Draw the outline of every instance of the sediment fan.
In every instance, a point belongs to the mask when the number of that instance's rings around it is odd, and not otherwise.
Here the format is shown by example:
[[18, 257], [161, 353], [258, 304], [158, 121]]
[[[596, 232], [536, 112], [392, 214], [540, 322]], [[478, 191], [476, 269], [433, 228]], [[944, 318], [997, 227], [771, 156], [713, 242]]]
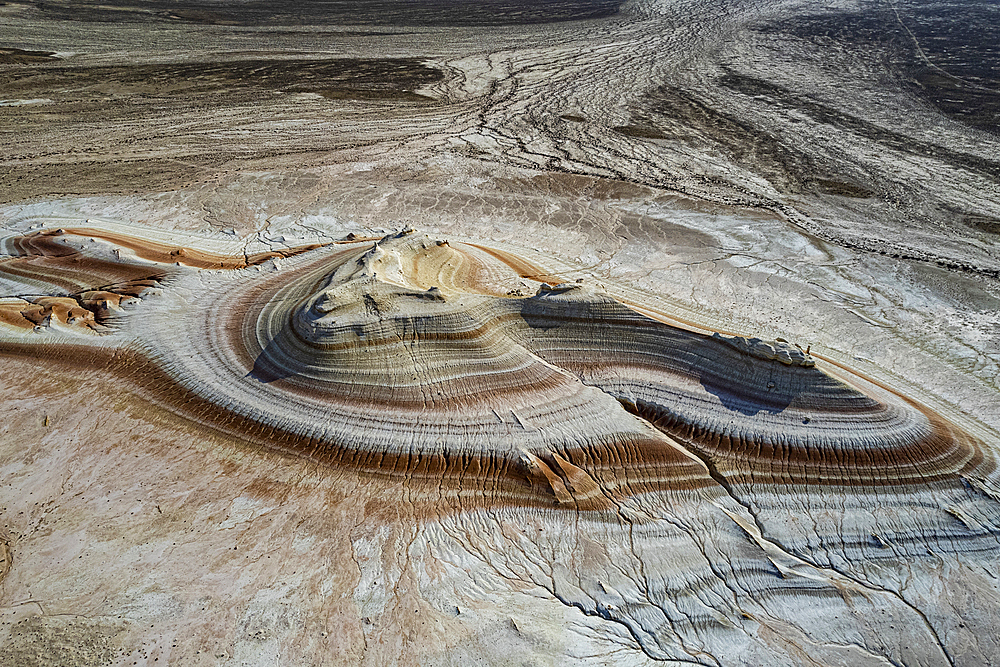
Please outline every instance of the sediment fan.
[[291, 452], [325, 464], [426, 481], [442, 493], [588, 508], [611, 506], [620, 497], [656, 488], [708, 488], [718, 481], [799, 484], [922, 484], [965, 476], [992, 478], [996, 467], [979, 442], [927, 409], [844, 369], [822, 364], [789, 343], [697, 333], [654, 320], [583, 284], [565, 284], [519, 258], [479, 246], [435, 240], [408, 230], [376, 240], [350, 237], [340, 242], [251, 255], [179, 248], [97, 228], [48, 230], [1, 239], [0, 277], [24, 296], [0, 301], [0, 350], [10, 353], [87, 358], [106, 367], [176, 413], [244, 441]]

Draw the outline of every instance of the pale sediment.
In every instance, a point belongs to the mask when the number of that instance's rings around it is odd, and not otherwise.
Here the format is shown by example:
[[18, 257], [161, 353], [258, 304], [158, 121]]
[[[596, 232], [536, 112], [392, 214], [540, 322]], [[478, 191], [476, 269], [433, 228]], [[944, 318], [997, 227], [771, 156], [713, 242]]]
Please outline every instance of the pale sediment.
[[[237, 256], [213, 252], [203, 239], [197, 251], [96, 228], [6, 237], [0, 277], [35, 292], [0, 301], [0, 354], [85, 376], [88, 368], [128, 390], [135, 405], [152, 405], [173, 415], [178, 431], [223, 442], [256, 460], [309, 460], [321, 478], [353, 479], [366, 512], [381, 530], [404, 519], [426, 534], [426, 549], [441, 550], [467, 571], [535, 587], [570, 608], [614, 624], [650, 660], [686, 660], [707, 649], [749, 663], [784, 654], [763, 627], [780, 627], [784, 636], [821, 633], [854, 637], [860, 649], [834, 644], [810, 649], [816, 659], [851, 661], [859, 649], [906, 663], [947, 656], [933, 628], [965, 635], [954, 616], [935, 617], [932, 628], [921, 609], [939, 609], [925, 591], [899, 586], [907, 567], [922, 567], [929, 547], [954, 564], [991, 558], [1000, 533], [994, 449], [923, 405], [790, 344], [693, 331], [650, 318], [585, 283], [568, 283], [506, 250], [432, 239], [409, 230], [386, 236]], [[851, 619], [889, 611], [903, 625], [892, 641]], [[986, 597], [965, 610], [981, 621], [992, 614]], [[962, 569], [963, 587], [989, 584]], [[888, 583], [872, 575], [871, 566], [892, 574]]]

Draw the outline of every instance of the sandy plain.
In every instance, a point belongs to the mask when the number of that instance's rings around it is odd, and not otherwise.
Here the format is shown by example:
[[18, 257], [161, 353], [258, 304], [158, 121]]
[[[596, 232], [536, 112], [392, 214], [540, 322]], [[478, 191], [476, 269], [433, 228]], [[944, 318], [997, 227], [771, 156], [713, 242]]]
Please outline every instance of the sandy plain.
[[[998, 662], [1000, 487], [990, 466], [1000, 447], [1000, 170], [992, 6], [799, 2], [637, 2], [528, 10], [511, 5], [469, 13], [446, 3], [417, 17], [404, 5], [302, 11], [255, 4], [239, 14], [221, 4], [144, 6], [17, 2], [0, 5], [0, 217], [4, 241], [43, 230], [88, 228], [239, 258], [357, 236], [383, 238], [409, 226], [433, 238], [497, 249], [688, 329], [790, 341], [810, 350], [825, 373], [850, 372], [908, 397], [974, 439], [982, 468], [929, 468], [927, 483], [879, 481], [846, 463], [836, 484], [789, 476], [780, 454], [763, 463], [704, 453], [706, 485], [631, 488], [611, 510], [574, 509], [550, 503], [457, 501], [425, 483], [347, 465], [328, 466], [204, 424], [127, 383], [117, 367], [61, 351], [59, 326], [4, 328], [0, 342], [3, 419], [0, 423], [0, 663], [17, 665], [692, 664], [988, 665]], [[199, 315], [196, 284], [221, 285], [220, 273], [183, 266], [159, 296], [131, 305], [133, 322], [176, 314], [177, 327], [152, 329], [147, 340], [172, 341], [215, 330], [215, 320]], [[8, 244], [0, 264], [0, 298], [31, 298], [74, 292], [3, 268], [18, 260]], [[297, 267], [292, 260], [236, 270], [252, 275]], [[82, 236], [87, 252], [110, 253], [115, 244]]]

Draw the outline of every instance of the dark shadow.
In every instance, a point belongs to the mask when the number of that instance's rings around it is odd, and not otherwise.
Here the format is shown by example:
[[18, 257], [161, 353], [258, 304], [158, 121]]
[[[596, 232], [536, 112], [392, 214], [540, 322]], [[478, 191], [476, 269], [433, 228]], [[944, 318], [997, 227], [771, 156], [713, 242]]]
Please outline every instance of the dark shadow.
[[737, 393], [702, 379], [701, 385], [710, 393], [718, 397], [723, 406], [732, 411], [751, 417], [763, 412], [770, 414], [778, 414], [784, 411], [792, 402], [794, 396], [769, 393], [760, 397], [751, 397], [744, 393]]
[[[745, 354], [734, 360], [728, 350], [720, 350], [714, 369], [692, 369], [704, 389], [718, 398], [723, 406], [729, 410], [751, 417], [763, 412], [770, 414], [779, 414], [787, 408], [800, 392], [792, 387], [793, 372], [778, 361], [753, 358]], [[706, 352], [710, 352], [711, 341], [706, 341]]]
[[282, 343], [290, 333], [286, 326], [272, 339], [256, 358], [253, 369], [246, 376], [266, 384], [279, 380], [283, 380], [298, 374], [294, 371], [285, 366], [278, 361], [289, 358], [284, 351], [285, 347]]

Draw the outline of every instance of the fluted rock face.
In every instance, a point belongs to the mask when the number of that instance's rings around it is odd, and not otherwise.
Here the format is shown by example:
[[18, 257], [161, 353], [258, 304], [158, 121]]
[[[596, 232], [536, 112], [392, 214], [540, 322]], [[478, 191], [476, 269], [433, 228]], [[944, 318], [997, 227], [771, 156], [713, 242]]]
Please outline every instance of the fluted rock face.
[[[715, 654], [746, 663], [796, 664], [795, 651], [775, 649], [772, 635], [852, 637], [852, 642], [809, 645], [812, 658], [849, 664], [857, 650], [898, 662], [940, 662], [947, 654], [937, 632], [967, 636], [959, 618], [992, 619], [993, 598], [984, 598], [964, 616], [926, 615], [932, 592], [899, 586], [908, 568], [924, 568], [929, 538], [953, 568], [964, 558], [988, 558], [1000, 532], [995, 445], [974, 437], [915, 401], [789, 343], [698, 332], [651, 319], [588, 284], [568, 283], [523, 259], [485, 246], [436, 240], [409, 230], [374, 240], [357, 239], [239, 257], [145, 242], [101, 229], [43, 231], [0, 240], [9, 257], [0, 265], [0, 278], [36, 291], [0, 302], [0, 353], [95, 364], [125, 383], [131, 392], [250, 451], [261, 447], [308, 459], [328, 471], [348, 471], [371, 484], [400, 484], [428, 551], [408, 546], [407, 559], [442, 550], [460, 570], [535, 586], [570, 607], [623, 628], [630, 644], [650, 659], [718, 664]], [[887, 643], [866, 620], [888, 609], [905, 629]]]
[[695, 334], [652, 321], [609, 299], [579, 294], [579, 289], [525, 301], [525, 319], [536, 332], [537, 349], [544, 358], [579, 375], [587, 383], [600, 387], [668, 433], [711, 457], [727, 477], [784, 483], [843, 484], [846, 470], [854, 481], [870, 483], [923, 483], [982, 463], [969, 439], [923, 408], [842, 368], [821, 370], [809, 355], [786, 344], [769, 345], [740, 339]]
[[[520, 313], [522, 300], [504, 295], [521, 279], [512, 269], [475, 247], [434, 241], [420, 235], [403, 233], [376, 242], [324, 249], [302, 257], [277, 272], [252, 273], [237, 282], [222, 274], [214, 282], [197, 278], [202, 289], [197, 309], [182, 302], [136, 316], [146, 354], [160, 365], [185, 396], [195, 396], [206, 406], [199, 417], [217, 424], [251, 424], [236, 431], [262, 432], [261, 443], [293, 450], [322, 462], [355, 466], [375, 473], [424, 478], [437, 487], [448, 484], [474, 495], [499, 483], [507, 485], [493, 501], [507, 501], [503, 494], [543, 494], [532, 502], [598, 501], [591, 497], [595, 482], [577, 468], [584, 458], [632, 460], [637, 468], [649, 465], [652, 479], [663, 477], [682, 487], [707, 483], [703, 466], [664, 435], [622, 409], [613, 397], [580, 381], [576, 375], [546, 361], [532, 349], [532, 330]], [[187, 283], [179, 279], [174, 288], [184, 290]], [[207, 316], [214, 326], [200, 326]]]
[[[476, 246], [435, 240], [408, 230], [374, 241], [354, 241], [234, 260], [210, 253], [149, 244], [117, 234], [91, 229], [44, 231], [3, 241], [13, 258], [1, 266], [5, 274], [70, 293], [4, 302], [4, 322], [16, 330], [53, 324], [96, 332], [111, 326], [124, 354], [139, 353], [156, 371], [137, 365], [136, 380], [182, 410], [196, 398], [197, 418], [321, 461], [359, 464], [381, 473], [391, 467], [441, 478], [455, 456], [501, 474], [535, 468], [539, 456], [557, 467], [583, 458], [658, 467], [654, 477], [691, 483], [708, 475], [699, 458], [730, 483], [921, 485], [963, 474], [992, 478], [994, 466], [974, 440], [926, 409], [842, 368], [821, 369], [807, 352], [787, 343], [697, 333], [655, 321], [584, 285], [539, 283], [535, 296], [519, 296], [525, 275], [544, 273], [524, 261]], [[122, 299], [136, 301], [166, 280], [170, 288], [126, 313]]]

